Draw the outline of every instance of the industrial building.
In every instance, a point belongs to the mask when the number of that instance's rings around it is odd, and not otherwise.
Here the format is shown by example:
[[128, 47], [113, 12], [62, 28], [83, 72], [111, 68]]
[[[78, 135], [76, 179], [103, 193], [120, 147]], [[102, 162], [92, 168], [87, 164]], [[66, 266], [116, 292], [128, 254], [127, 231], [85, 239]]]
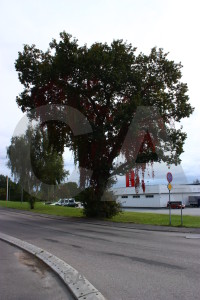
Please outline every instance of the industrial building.
[[[145, 189], [141, 186], [136, 189], [134, 187], [130, 187], [116, 188], [112, 190], [117, 197], [117, 201], [121, 204], [122, 207], [127, 208], [156, 208], [162, 208], [166, 207], [169, 200], [169, 191], [167, 185], [145, 185]], [[189, 197], [195, 197], [200, 196], [200, 185], [190, 184], [175, 185], [175, 183], [172, 187], [170, 194], [170, 201], [180, 201], [187, 206], [189, 203]]]

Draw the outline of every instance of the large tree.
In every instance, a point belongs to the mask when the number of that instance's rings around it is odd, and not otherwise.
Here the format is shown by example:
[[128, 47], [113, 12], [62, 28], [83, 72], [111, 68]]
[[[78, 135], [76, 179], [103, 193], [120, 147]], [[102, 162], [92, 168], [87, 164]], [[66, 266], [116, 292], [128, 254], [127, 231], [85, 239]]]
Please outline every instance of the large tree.
[[[123, 174], [138, 163], [143, 166], [150, 161], [165, 161], [169, 163], [178, 163], [180, 155], [183, 151], [183, 145], [186, 135], [180, 128], [170, 127], [171, 122], [180, 122], [181, 118], [189, 117], [193, 109], [189, 103], [187, 84], [181, 82], [181, 64], [167, 59], [167, 54], [161, 49], [153, 48], [148, 56], [142, 53], [137, 54], [136, 48], [120, 40], [115, 40], [110, 44], [95, 43], [89, 47], [85, 46], [80, 47], [75, 39], [64, 32], [60, 34], [60, 41], [53, 40], [50, 44], [50, 48], [45, 53], [34, 46], [25, 45], [23, 52], [20, 52], [15, 65], [19, 75], [19, 80], [24, 86], [24, 90], [16, 99], [23, 112], [28, 112], [30, 117], [35, 118], [39, 117], [31, 110], [47, 104], [53, 104], [60, 105], [65, 111], [65, 106], [72, 107], [82, 113], [90, 123], [92, 131], [87, 134], [75, 136], [69, 126], [61, 122], [55, 121], [46, 123], [51, 143], [56, 149], [62, 153], [66, 145], [74, 152], [75, 161], [81, 169], [80, 174], [80, 185], [89, 187], [91, 192], [85, 191], [86, 202], [90, 201], [90, 205], [86, 205], [86, 215], [99, 216], [106, 208], [105, 202], [101, 200], [110, 178], [115, 174]], [[131, 127], [132, 121], [137, 114], [138, 107], [144, 107], [135, 125]], [[116, 164], [116, 158], [122, 153], [124, 158], [122, 165]], [[166, 140], [162, 132], [164, 128], [171, 141]], [[151, 129], [154, 130], [154, 142], [151, 141]], [[147, 113], [147, 107], [152, 107], [151, 116]], [[92, 170], [92, 174], [89, 178], [86, 169]], [[155, 121], [159, 112], [162, 120]], [[108, 200], [107, 206], [111, 205]], [[156, 152], [154, 146], [156, 142]]]

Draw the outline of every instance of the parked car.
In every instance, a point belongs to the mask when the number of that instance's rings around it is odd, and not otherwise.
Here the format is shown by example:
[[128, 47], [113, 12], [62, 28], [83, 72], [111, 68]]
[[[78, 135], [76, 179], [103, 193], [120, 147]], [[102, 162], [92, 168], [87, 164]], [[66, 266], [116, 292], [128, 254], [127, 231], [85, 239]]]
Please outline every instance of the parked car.
[[200, 207], [200, 196], [189, 196], [189, 202], [190, 206], [195, 207]]
[[79, 202], [76, 202], [78, 208], [84, 208], [83, 203]]
[[168, 201], [167, 206], [169, 209], [169, 205], [170, 205], [172, 209], [181, 209], [181, 206], [183, 210], [185, 208], [185, 204], [181, 204], [183, 203], [181, 201], [171, 202], [173, 201], [169, 202]]
[[60, 200], [56, 202], [51, 204], [52, 205], [57, 206], [61, 206], [74, 207], [78, 207], [78, 205], [75, 201], [75, 199], [71, 198], [67, 198], [63, 199], [60, 199]]
[[62, 206], [64, 202], [64, 199], [60, 199], [60, 200], [51, 204], [51, 205], [56, 206]]
[[64, 203], [61, 205], [65, 206], [72, 207], [77, 207], [78, 206], [76, 202], [75, 203], [75, 199], [71, 198], [67, 199], [64, 199]]

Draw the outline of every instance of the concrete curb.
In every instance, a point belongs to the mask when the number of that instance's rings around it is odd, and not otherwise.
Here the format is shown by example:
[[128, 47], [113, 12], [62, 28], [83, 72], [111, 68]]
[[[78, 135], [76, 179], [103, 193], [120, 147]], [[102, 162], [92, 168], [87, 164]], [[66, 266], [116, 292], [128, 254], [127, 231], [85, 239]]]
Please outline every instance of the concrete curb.
[[0, 239], [18, 247], [30, 253], [36, 257], [41, 260], [53, 270], [61, 279], [66, 285], [71, 292], [75, 299], [84, 300], [106, 300], [104, 296], [83, 276], [75, 269], [71, 266], [62, 260], [48, 252], [42, 249], [24, 241], [8, 235], [0, 232]]

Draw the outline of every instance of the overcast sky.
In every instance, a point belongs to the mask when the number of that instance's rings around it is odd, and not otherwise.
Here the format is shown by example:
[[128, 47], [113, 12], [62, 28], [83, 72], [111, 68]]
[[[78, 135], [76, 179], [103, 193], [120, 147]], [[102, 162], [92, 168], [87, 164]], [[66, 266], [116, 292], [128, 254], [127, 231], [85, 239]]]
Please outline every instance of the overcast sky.
[[[169, 58], [177, 62], [181, 62], [183, 66], [183, 77], [182, 81], [187, 83], [189, 88], [190, 103], [195, 107], [195, 111], [191, 117], [182, 122], [184, 130], [188, 136], [182, 156], [182, 162], [180, 168], [190, 183], [195, 178], [200, 178], [200, 120], [199, 82], [200, 62], [199, 58], [200, 48], [199, 36], [200, 22], [199, 14], [200, 5], [198, 0], [192, 0], [188, 1], [182, 0], [103, 0], [99, 1], [95, 0], [73, 0], [36, 0], [32, 1], [18, 0], [0, 0], [0, 82], [1, 86], [0, 93], [1, 108], [0, 113], [0, 174], [10, 175], [9, 170], [5, 167], [6, 157], [6, 148], [10, 143], [11, 137], [17, 124], [23, 116], [16, 103], [16, 97], [23, 89], [18, 80], [17, 74], [14, 67], [14, 63], [18, 56], [18, 51], [22, 51], [24, 44], [34, 44], [39, 48], [45, 51], [53, 37], [59, 39], [59, 33], [64, 30], [78, 39], [80, 45], [86, 44], [89, 46], [96, 41], [109, 43], [114, 39], [122, 39], [130, 43], [140, 51], [148, 54], [151, 48], [155, 46], [163, 48], [165, 52], [170, 52]], [[72, 166], [72, 155], [65, 158], [68, 165]]]

